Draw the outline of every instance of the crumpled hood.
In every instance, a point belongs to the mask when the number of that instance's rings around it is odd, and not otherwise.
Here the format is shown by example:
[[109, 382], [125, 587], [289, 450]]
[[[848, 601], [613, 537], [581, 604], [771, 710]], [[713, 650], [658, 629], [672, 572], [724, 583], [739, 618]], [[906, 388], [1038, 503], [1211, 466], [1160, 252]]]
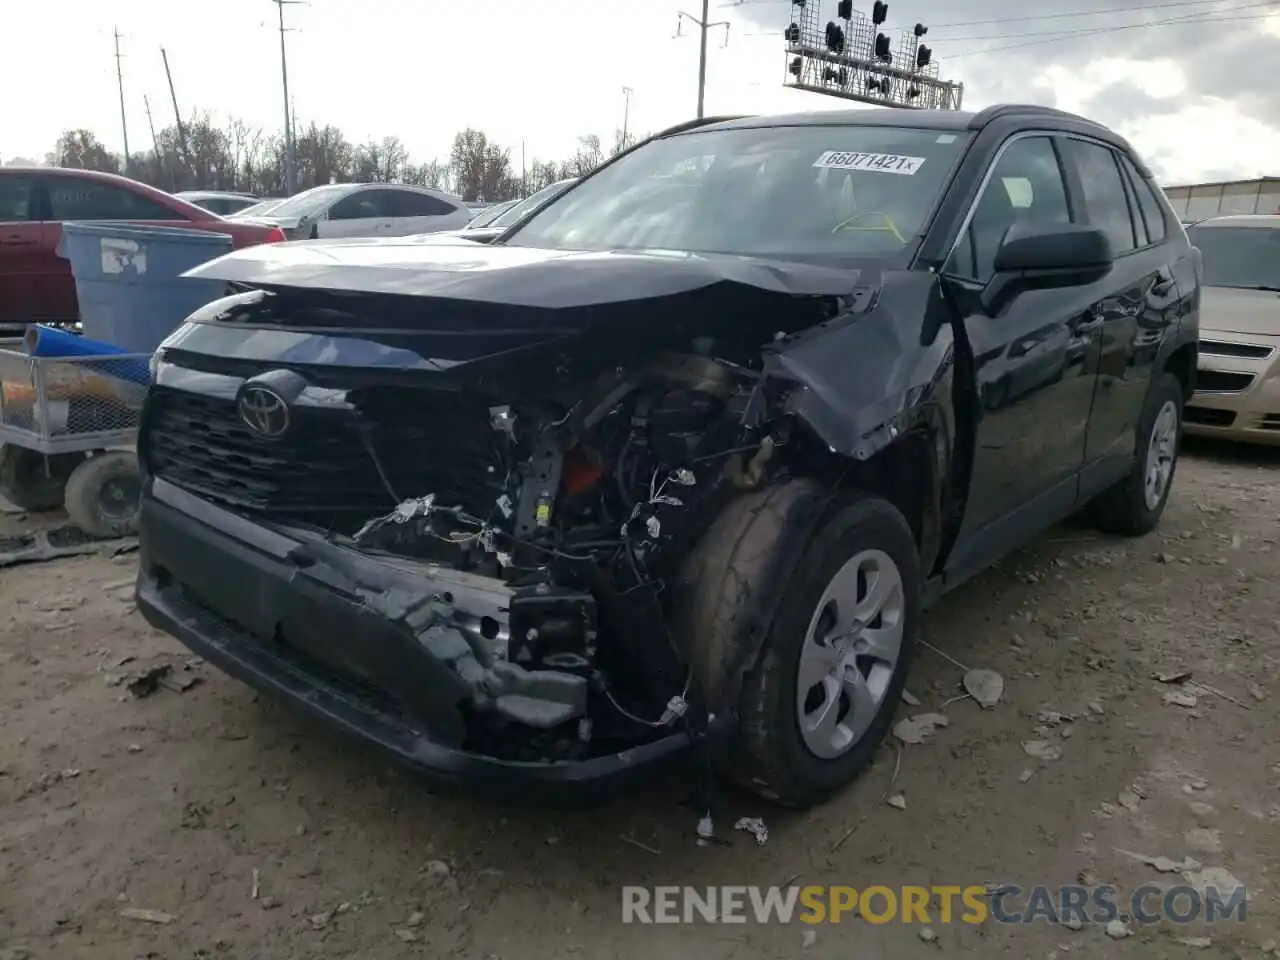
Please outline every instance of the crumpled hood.
[[856, 286], [860, 270], [760, 258], [653, 251], [582, 252], [464, 243], [455, 236], [424, 235], [410, 238], [366, 238], [358, 242], [286, 243], [251, 247], [219, 257], [187, 272], [184, 276], [235, 282], [253, 286], [312, 289], [430, 298], [551, 309], [575, 308], [679, 295], [723, 283], [739, 284], [775, 293], [803, 296], [844, 296]]
[[1230, 333], [1252, 335], [1280, 336], [1280, 296], [1277, 292], [1226, 287], [1203, 286], [1201, 290], [1200, 325], [1202, 335]]

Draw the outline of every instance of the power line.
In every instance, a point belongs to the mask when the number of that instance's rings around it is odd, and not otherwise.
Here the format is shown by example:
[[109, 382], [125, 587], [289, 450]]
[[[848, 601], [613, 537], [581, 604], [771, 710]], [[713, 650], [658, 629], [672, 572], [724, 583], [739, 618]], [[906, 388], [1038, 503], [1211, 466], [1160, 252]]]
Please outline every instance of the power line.
[[[1214, 13], [1199, 12], [1161, 20], [1088, 27], [1077, 29], [1064, 29], [993, 34], [942, 37], [946, 42], [971, 41], [1041, 37], [1068, 37], [1081, 34], [1119, 30], [1136, 29], [1140, 27], [1222, 22], [1233, 22], [1241, 18], [1231, 15], [1238, 11], [1274, 6], [1274, 2], [1259, 2], [1225, 9]], [[1275, 14], [1259, 14], [1257, 18], [1264, 19]], [[1280, 14], [1279, 8], [1275, 13]]]
[[[1180, 18], [1154, 22], [1084, 29], [1076, 31], [1064, 31], [1045, 38], [1005, 45], [946, 53], [947, 60], [979, 55], [1100, 36], [1122, 31], [1155, 27], [1183, 26], [1252, 21], [1269, 19], [1274, 13], [1240, 16], [1231, 16], [1214, 19], [1202, 19]], [[963, 39], [972, 41], [984, 39], [1006, 39], [1019, 35], [1013, 34], [985, 37], [968, 37]], [[1268, 6], [1271, 4], [1258, 4], [1255, 6]]]

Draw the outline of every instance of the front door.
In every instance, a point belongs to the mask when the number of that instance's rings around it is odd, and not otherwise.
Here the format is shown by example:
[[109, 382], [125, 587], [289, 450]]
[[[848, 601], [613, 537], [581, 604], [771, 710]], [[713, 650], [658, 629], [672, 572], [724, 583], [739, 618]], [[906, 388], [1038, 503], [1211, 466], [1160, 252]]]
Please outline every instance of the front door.
[[979, 304], [979, 293], [993, 275], [996, 251], [1013, 223], [1055, 224], [1079, 221], [1070, 201], [1055, 140], [1048, 135], [1016, 136], [1004, 146], [944, 273], [959, 310], [973, 359], [979, 393], [974, 458], [964, 524], [950, 567], [963, 569], [1026, 539], [1027, 525], [1047, 516], [1052, 523], [1076, 502], [1080, 467], [1084, 458], [1095, 374], [1086, 364], [1087, 341], [1096, 335], [1092, 288], [1033, 289], [1021, 293], [992, 317]]
[[389, 233], [391, 220], [387, 208], [386, 198], [390, 191], [379, 189], [361, 189], [342, 198], [329, 209], [327, 218], [317, 224], [317, 235], [321, 238], [372, 237]]

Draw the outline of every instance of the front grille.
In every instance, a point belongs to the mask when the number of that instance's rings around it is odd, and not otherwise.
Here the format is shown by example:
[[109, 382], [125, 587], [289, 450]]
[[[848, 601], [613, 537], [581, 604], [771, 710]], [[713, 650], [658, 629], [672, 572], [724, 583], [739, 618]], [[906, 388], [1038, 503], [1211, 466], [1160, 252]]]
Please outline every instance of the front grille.
[[1275, 348], [1249, 344], [1200, 339], [1199, 344], [1199, 352], [1204, 355], [1254, 359], [1264, 359], [1268, 357], [1274, 352]]
[[1236, 415], [1233, 411], [1187, 406], [1184, 411], [1184, 420], [1187, 424], [1218, 427], [1230, 427], [1235, 420]]
[[350, 531], [371, 517], [389, 511], [399, 499], [435, 494], [441, 504], [461, 506], [473, 514], [489, 517], [506, 473], [496, 435], [489, 422], [488, 407], [456, 394], [411, 391], [377, 404], [377, 415], [294, 407], [289, 431], [279, 440], [262, 439], [243, 424], [232, 400], [155, 387], [144, 419], [142, 449], [149, 473], [231, 509], [305, 520], [321, 527]]
[[1198, 369], [1195, 385], [1197, 392], [1211, 392], [1218, 393], [1243, 391], [1254, 381], [1254, 374], [1217, 371]]

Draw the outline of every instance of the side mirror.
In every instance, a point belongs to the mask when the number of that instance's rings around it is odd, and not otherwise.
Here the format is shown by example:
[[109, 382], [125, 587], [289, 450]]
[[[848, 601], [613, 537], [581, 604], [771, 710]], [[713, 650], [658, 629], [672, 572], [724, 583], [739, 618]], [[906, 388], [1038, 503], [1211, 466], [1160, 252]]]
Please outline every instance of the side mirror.
[[1087, 285], [1103, 278], [1112, 268], [1114, 257], [1110, 241], [1105, 232], [1097, 228], [1074, 224], [1015, 224], [1007, 231], [994, 260], [994, 275], [980, 296], [984, 310], [993, 316], [1017, 295], [1027, 290]]

